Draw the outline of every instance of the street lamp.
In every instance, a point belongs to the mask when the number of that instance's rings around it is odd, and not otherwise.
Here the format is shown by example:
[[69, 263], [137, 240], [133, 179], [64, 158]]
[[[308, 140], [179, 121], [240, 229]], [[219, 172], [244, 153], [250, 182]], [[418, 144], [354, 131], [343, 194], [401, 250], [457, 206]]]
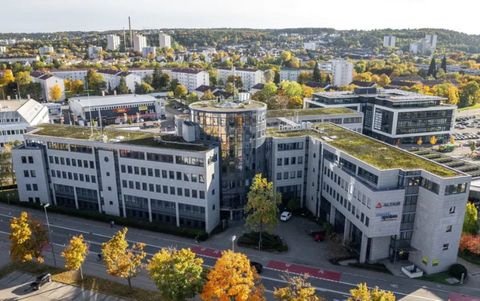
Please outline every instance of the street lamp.
[[43, 205], [47, 225], [48, 233], [48, 238], [50, 243], [54, 265], [56, 268], [56, 259], [54, 249], [54, 245], [51, 238], [49, 221], [47, 211], [47, 207], [51, 206], [50, 205], [50, 203], [47, 203]]
[[234, 246], [236, 245], [234, 244], [237, 237], [235, 236], [237, 235], [233, 235], [231, 238], [232, 245], [232, 249], [233, 253], [235, 250]]

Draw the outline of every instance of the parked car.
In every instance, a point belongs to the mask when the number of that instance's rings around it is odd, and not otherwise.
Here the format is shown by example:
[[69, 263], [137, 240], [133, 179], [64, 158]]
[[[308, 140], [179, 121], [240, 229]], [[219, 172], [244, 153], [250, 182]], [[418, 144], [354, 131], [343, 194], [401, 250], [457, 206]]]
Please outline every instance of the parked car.
[[318, 229], [314, 230], [310, 230], [309, 235], [312, 236], [315, 241], [318, 242], [324, 241], [326, 236], [326, 231], [322, 229]]
[[253, 261], [250, 261], [250, 266], [254, 268], [255, 268], [256, 272], [259, 274], [261, 274], [263, 270], [263, 265], [261, 263]]
[[30, 284], [31, 288], [35, 291], [40, 289], [43, 285], [49, 282], [51, 282], [51, 274], [49, 273], [45, 273], [38, 276], [35, 281]]
[[292, 213], [288, 211], [283, 211], [280, 216], [280, 220], [283, 221], [287, 221], [292, 217]]

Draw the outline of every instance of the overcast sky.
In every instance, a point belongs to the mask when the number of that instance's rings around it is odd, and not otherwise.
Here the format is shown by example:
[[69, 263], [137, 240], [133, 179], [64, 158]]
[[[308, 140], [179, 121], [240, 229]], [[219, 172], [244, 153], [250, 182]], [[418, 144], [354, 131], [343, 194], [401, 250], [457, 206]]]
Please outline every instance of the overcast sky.
[[331, 27], [339, 29], [421, 28], [425, 27], [450, 29], [473, 34], [480, 34], [480, 0], [233, 0], [59, 0], [0, 0], [0, 32], [24, 32], [77, 31], [120, 29], [128, 27], [127, 17], [131, 16], [133, 29], [160, 28], [200, 28], [223, 27], [273, 28], [306, 27]]

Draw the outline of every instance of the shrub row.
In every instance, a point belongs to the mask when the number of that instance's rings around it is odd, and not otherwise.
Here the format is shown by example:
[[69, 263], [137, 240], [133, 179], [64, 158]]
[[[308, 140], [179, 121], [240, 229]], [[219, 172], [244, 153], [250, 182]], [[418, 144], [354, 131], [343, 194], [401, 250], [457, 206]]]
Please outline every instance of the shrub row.
[[[288, 247], [282, 240], [279, 236], [267, 233], [262, 233], [262, 250], [267, 251], [273, 251], [284, 252], [288, 250]], [[238, 240], [237, 244], [240, 246], [249, 248], [258, 249], [259, 236], [259, 232], [250, 232], [242, 235]]]

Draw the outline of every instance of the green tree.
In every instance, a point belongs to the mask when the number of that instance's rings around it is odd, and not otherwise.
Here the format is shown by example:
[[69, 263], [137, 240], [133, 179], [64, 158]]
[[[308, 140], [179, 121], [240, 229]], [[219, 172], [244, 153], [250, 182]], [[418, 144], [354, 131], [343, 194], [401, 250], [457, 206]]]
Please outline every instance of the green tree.
[[284, 64], [292, 59], [292, 57], [293, 57], [291, 52], [289, 51], [282, 51], [281, 56], [281, 58]]
[[132, 288], [131, 279], [137, 275], [141, 266], [143, 265], [143, 261], [146, 256], [144, 249], [145, 244], [141, 243], [135, 243], [130, 249], [127, 239], [126, 241], [127, 228], [124, 228], [119, 231], [107, 242], [102, 244], [102, 253], [108, 275], [109, 274], [113, 276], [127, 279], [129, 287]]
[[71, 238], [69, 243], [61, 254], [61, 256], [65, 258], [65, 268], [71, 271], [75, 271], [79, 270], [81, 279], [83, 280], [83, 276], [82, 265], [88, 253], [88, 246], [84, 239], [82, 234]]
[[192, 92], [187, 95], [186, 99], [188, 103], [192, 103], [198, 101], [199, 99], [198, 95], [194, 92]]
[[478, 217], [478, 211], [476, 207], [473, 203], [469, 202], [468, 202], [466, 206], [466, 210], [465, 215], [463, 226], [463, 232], [473, 234], [477, 234], [478, 230], [479, 230]]
[[175, 89], [174, 92], [175, 97], [177, 98], [181, 98], [181, 99], [185, 98], [188, 93], [188, 89], [183, 85], [182, 84], [178, 84]]
[[461, 87], [460, 98], [459, 106], [462, 107], [470, 106], [475, 104], [480, 98], [480, 85], [475, 81], [470, 81]]
[[209, 82], [211, 86], [216, 86], [217, 84], [217, 75], [218, 77], [217, 70], [215, 69], [210, 69], [208, 70], [209, 76]]
[[282, 288], [275, 288], [273, 294], [275, 299], [281, 301], [318, 301], [322, 300], [316, 295], [316, 291], [314, 287], [308, 282], [306, 276], [295, 276], [286, 278], [287, 286]]
[[17, 91], [20, 98], [22, 98], [26, 96], [21, 93], [21, 89], [20, 88], [27, 85], [31, 83], [32, 80], [31, 79], [30, 72], [26, 71], [21, 71], [17, 73], [15, 77], [15, 82], [17, 85]]
[[239, 76], [235, 76], [232, 75], [228, 76], [226, 83], [234, 83], [235, 87], [235, 88], [240, 89], [243, 87], [243, 83], [241, 77]]
[[188, 298], [193, 298], [196, 294], [200, 292], [203, 286], [203, 260], [199, 258], [189, 249], [184, 249], [178, 250], [170, 248], [170, 249], [163, 248], [152, 257], [147, 267], [150, 277], [156, 285], [165, 300], [174, 301], [182, 301]]
[[231, 82], [227, 82], [225, 86], [225, 91], [228, 93], [232, 94], [236, 94], [238, 92], [233, 83]]
[[274, 70], [270, 69], [266, 69], [268, 70], [265, 70], [264, 74], [264, 78], [266, 83], [269, 83], [274, 81], [275, 74]]
[[42, 253], [43, 248], [48, 244], [47, 232], [41, 223], [28, 217], [28, 212], [22, 211], [19, 217], [12, 218], [10, 222], [10, 257], [13, 261], [24, 262], [36, 260], [38, 262], [43, 262], [44, 260]]
[[215, 99], [215, 95], [213, 94], [211, 90], [208, 89], [208, 90], [204, 92], [201, 98], [201, 100], [211, 100]]
[[446, 74], [447, 72], [447, 60], [445, 55], [444, 55], [441, 61], [441, 65], [440, 67]]
[[312, 80], [315, 82], [320, 82], [321, 80], [321, 75], [319, 67], [318, 61], [316, 61], [315, 64], [313, 71]]
[[431, 76], [436, 77], [437, 71], [435, 58], [433, 55], [432, 57], [427, 74], [429, 76]]
[[118, 92], [118, 94], [128, 94], [129, 92], [128, 85], [127, 87], [126, 81], [124, 76], [121, 76], [118, 87], [117, 86]]
[[153, 87], [151, 86], [147, 83], [142, 81], [140, 84], [136, 83], [135, 86], [135, 94], [146, 94], [150, 93], [154, 91]]
[[102, 75], [97, 72], [97, 71], [93, 69], [89, 69], [87, 72], [86, 81], [88, 86], [88, 90], [92, 92], [93, 94], [100, 95], [102, 91], [106, 89], [106, 83]]
[[262, 247], [262, 234], [271, 230], [278, 224], [278, 206], [281, 202], [281, 194], [275, 191], [272, 182], [268, 182], [267, 178], [263, 178], [261, 174], [257, 174], [254, 178], [247, 196], [247, 203], [245, 209], [246, 214], [247, 212], [246, 225], [250, 230], [259, 232], [259, 238], [258, 245], [260, 250]]

